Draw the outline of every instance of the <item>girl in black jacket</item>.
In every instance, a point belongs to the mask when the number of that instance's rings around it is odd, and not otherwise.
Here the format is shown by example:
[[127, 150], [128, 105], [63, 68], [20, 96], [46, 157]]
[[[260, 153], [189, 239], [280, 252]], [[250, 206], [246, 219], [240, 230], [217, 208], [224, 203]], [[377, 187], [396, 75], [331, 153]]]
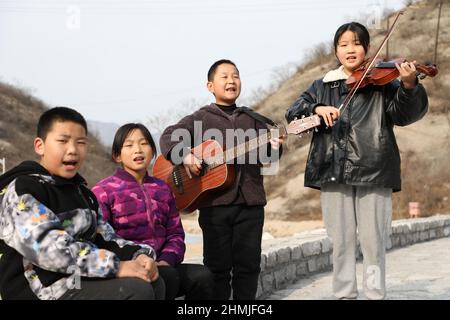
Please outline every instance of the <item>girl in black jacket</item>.
[[414, 62], [397, 65], [401, 81], [396, 80], [384, 86], [369, 85], [359, 90], [346, 108], [338, 109], [348, 92], [345, 81], [366, 59], [366, 55], [370, 47], [370, 37], [366, 28], [361, 24], [353, 22], [341, 26], [336, 32], [334, 40], [335, 53], [341, 65], [338, 69], [328, 72], [324, 78], [314, 81], [311, 87], [299, 97], [286, 113], [286, 120], [291, 121], [304, 115], [317, 114], [323, 119], [324, 125], [313, 135], [305, 173], [305, 186], [321, 190], [321, 202], [324, 219], [328, 234], [333, 240], [333, 293], [338, 298], [356, 298], [358, 294], [356, 280], [356, 244], [357, 228], [364, 261], [364, 292], [368, 299], [383, 299], [385, 295], [385, 249], [390, 229], [392, 210], [392, 192], [401, 190], [400, 169], [400, 157], [393, 129], [394, 125], [405, 126], [422, 118], [428, 110], [427, 95], [422, 85], [418, 83]]

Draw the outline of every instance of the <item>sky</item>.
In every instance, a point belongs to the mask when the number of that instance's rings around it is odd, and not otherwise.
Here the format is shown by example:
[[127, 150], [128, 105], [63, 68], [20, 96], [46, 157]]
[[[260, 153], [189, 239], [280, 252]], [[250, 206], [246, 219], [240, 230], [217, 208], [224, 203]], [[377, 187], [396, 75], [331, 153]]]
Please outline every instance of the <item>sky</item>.
[[405, 0], [344, 0], [334, 1], [316, 0], [312, 1], [290, 0], [117, 0], [0, 0], [0, 80], [24, 88], [51, 106], [62, 105], [73, 107], [91, 120], [121, 124], [132, 121], [145, 121], [149, 118], [167, 115], [183, 108], [189, 104], [214, 102], [206, 87], [206, 72], [214, 61], [224, 58], [233, 60], [239, 68], [243, 85], [241, 101], [247, 101], [259, 87], [266, 88], [276, 81], [274, 70], [285, 70], [301, 63], [312, 47], [324, 42], [330, 43], [337, 28], [344, 23], [357, 20], [371, 27], [380, 28], [379, 20], [384, 9], [398, 9], [403, 7]]

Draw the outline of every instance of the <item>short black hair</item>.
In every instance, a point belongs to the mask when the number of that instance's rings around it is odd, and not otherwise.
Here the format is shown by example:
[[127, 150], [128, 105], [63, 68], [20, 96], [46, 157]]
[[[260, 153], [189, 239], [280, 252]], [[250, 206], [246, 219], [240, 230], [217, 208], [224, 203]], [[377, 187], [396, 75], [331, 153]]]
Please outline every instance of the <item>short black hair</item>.
[[351, 31], [355, 33], [356, 33], [357, 36], [359, 41], [363, 47], [366, 53], [367, 53], [370, 43], [370, 35], [366, 27], [363, 25], [357, 22], [352, 22], [344, 24], [338, 28], [334, 37], [334, 43], [335, 53], [337, 50], [337, 48], [339, 40], [343, 33], [347, 31]]
[[45, 140], [52, 127], [54, 123], [59, 121], [62, 122], [68, 121], [76, 123], [80, 125], [84, 128], [87, 136], [88, 131], [87, 124], [85, 119], [80, 113], [73, 109], [66, 107], [59, 106], [50, 109], [44, 112], [40, 117], [37, 126], [37, 137]]
[[119, 128], [116, 133], [114, 139], [112, 147], [112, 157], [114, 161], [121, 153], [122, 148], [125, 141], [131, 132], [137, 129], [141, 131], [144, 137], [150, 145], [153, 153], [153, 158], [155, 158], [157, 154], [156, 146], [153, 138], [150, 132], [147, 127], [140, 123], [127, 123]]
[[230, 60], [226, 59], [222, 59], [217, 61], [209, 68], [207, 76], [208, 81], [213, 81], [214, 76], [218, 67], [223, 64], [229, 64], [233, 65], [239, 73], [239, 71], [235, 63]]

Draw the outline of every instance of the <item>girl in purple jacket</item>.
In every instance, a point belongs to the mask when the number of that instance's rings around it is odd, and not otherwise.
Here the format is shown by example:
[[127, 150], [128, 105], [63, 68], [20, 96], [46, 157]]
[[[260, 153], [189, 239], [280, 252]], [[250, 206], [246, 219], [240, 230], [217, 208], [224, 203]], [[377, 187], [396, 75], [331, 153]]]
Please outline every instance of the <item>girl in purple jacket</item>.
[[150, 163], [157, 153], [155, 143], [148, 129], [142, 124], [129, 123], [120, 127], [116, 133], [112, 148], [112, 157], [114, 161], [121, 165], [112, 176], [105, 178], [94, 186], [92, 190], [95, 194], [99, 203], [105, 220], [109, 222], [120, 236], [139, 244], [148, 244], [156, 250], [159, 273], [166, 285], [166, 299], [170, 300], [184, 295], [187, 300], [207, 299], [211, 297], [212, 289], [212, 276], [210, 272], [205, 266], [197, 264], [182, 264], [185, 251], [185, 235], [178, 210], [175, 205], [174, 196], [169, 186], [164, 182], [149, 175], [147, 169]]

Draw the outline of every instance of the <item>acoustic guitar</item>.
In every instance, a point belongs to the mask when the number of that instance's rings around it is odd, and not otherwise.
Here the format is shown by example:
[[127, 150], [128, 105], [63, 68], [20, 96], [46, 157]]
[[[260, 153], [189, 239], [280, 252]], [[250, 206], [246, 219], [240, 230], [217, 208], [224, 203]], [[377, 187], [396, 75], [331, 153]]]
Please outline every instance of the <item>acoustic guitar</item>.
[[290, 134], [298, 135], [311, 130], [320, 125], [320, 118], [317, 114], [312, 116], [294, 120], [286, 126], [280, 125], [261, 135], [255, 138], [240, 144], [232, 148], [224, 149], [216, 140], [206, 140], [201, 144], [191, 149], [191, 151], [198, 159], [202, 161], [202, 169], [200, 175], [189, 178], [183, 165], [175, 165], [169, 161], [162, 155], [158, 156], [153, 167], [153, 176], [166, 182], [171, 188], [175, 194], [176, 204], [177, 208], [181, 211], [192, 212], [199, 208], [204, 200], [213, 194], [227, 189], [233, 185], [236, 177], [235, 168], [232, 161], [268, 143], [272, 136], [284, 137]]

